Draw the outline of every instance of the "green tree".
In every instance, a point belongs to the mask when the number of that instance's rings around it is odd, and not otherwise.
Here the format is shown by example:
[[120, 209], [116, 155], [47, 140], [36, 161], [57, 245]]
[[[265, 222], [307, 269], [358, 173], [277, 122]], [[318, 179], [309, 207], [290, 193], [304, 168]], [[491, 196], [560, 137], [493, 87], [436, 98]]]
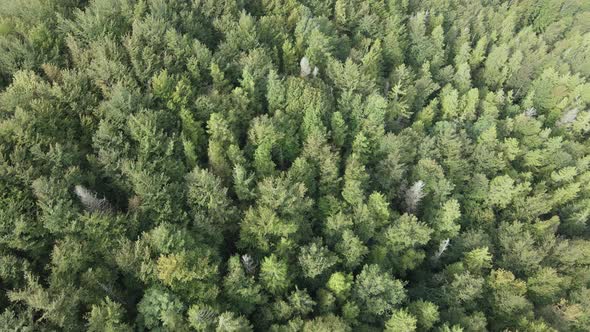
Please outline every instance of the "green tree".
[[527, 279], [527, 292], [531, 294], [532, 302], [546, 304], [557, 302], [556, 301], [564, 291], [565, 286], [567, 286], [567, 279], [559, 275], [556, 270], [550, 267], [545, 267], [537, 271], [534, 275]]
[[139, 313], [140, 325], [150, 329], [155, 329], [164, 327], [171, 330], [181, 330], [186, 329], [185, 323], [182, 315], [184, 308], [184, 304], [173, 294], [159, 287], [153, 287], [148, 289], [137, 306]]
[[124, 322], [124, 312], [121, 305], [107, 297], [100, 305], [94, 305], [88, 317], [88, 331], [102, 331], [106, 332], [123, 331], [132, 331], [131, 327]]
[[266, 298], [262, 291], [262, 287], [257, 283], [253, 274], [256, 268], [250, 256], [245, 255], [241, 257], [234, 255], [228, 260], [228, 271], [223, 280], [223, 293], [225, 297], [229, 299], [231, 307], [237, 312], [242, 312], [246, 314], [250, 314], [255, 310], [257, 306], [266, 302]]
[[205, 239], [213, 239], [217, 238], [217, 243], [222, 242], [219, 238], [219, 232], [235, 231], [235, 226], [232, 225], [235, 219], [235, 210], [230, 200], [227, 196], [227, 189], [223, 187], [221, 180], [207, 170], [196, 168], [186, 176], [187, 190], [187, 201], [192, 213], [192, 216], [195, 227]]
[[290, 287], [290, 280], [287, 263], [283, 260], [281, 260], [274, 255], [269, 256], [264, 258], [261, 265], [260, 274], [260, 279], [263, 286], [272, 294], [282, 294]]
[[395, 308], [406, 298], [406, 294], [403, 283], [399, 280], [393, 278], [380, 270], [379, 266], [375, 265], [365, 265], [360, 274], [356, 276], [353, 288], [353, 298], [358, 304], [361, 311], [365, 315], [363, 319], [368, 322], [373, 322], [381, 317], [385, 316], [389, 312]]
[[327, 247], [319, 245], [316, 242], [309, 245], [302, 247], [298, 258], [299, 264], [305, 277], [313, 279], [323, 274], [336, 264], [338, 259], [334, 254], [329, 251]]
[[350, 291], [352, 287], [353, 282], [353, 278], [351, 274], [344, 274], [341, 272], [336, 272], [331, 275], [328, 281], [327, 285], [328, 289], [332, 291], [339, 299], [346, 299], [350, 295]]
[[492, 326], [498, 328], [516, 326], [518, 319], [524, 317], [532, 317], [532, 306], [525, 296], [527, 290], [525, 282], [515, 278], [511, 271], [501, 270], [493, 270], [487, 280], [487, 284], [490, 293], [488, 300], [492, 308], [494, 317], [497, 317]]
[[392, 332], [412, 332], [416, 330], [417, 319], [413, 315], [402, 309], [399, 309], [394, 311], [391, 317], [385, 324], [385, 331]]
[[408, 308], [410, 313], [416, 318], [417, 322], [417, 327], [422, 330], [429, 330], [439, 321], [440, 317], [439, 310], [437, 305], [431, 302], [422, 300], [418, 300], [409, 304]]

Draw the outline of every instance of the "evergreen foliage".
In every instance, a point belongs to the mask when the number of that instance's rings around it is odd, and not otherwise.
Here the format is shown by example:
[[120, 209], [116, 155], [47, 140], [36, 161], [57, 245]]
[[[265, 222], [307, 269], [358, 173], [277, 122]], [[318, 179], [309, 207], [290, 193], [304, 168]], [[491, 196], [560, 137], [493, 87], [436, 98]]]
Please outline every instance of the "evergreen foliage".
[[590, 331], [590, 3], [586, 0], [281, 0], [0, 0], [0, 331], [326, 331], [474, 331]]

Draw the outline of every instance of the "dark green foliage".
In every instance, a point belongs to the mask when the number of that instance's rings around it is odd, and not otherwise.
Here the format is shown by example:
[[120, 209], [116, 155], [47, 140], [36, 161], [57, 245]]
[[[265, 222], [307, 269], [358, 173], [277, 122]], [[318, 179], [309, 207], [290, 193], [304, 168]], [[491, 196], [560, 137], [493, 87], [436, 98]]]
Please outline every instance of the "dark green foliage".
[[590, 6], [586, 0], [453, 1], [375, 0], [0, 0], [0, 331], [8, 331], [344, 331], [536, 331], [589, 331], [590, 314]]

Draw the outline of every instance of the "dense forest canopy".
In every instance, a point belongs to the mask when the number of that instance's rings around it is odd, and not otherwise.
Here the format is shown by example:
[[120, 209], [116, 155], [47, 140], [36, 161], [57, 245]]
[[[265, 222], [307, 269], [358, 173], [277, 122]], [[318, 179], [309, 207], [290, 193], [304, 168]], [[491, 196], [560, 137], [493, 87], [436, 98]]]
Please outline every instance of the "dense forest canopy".
[[483, 331], [590, 331], [590, 1], [581, 0], [0, 0], [0, 331], [12, 331], [398, 331], [478, 332]]

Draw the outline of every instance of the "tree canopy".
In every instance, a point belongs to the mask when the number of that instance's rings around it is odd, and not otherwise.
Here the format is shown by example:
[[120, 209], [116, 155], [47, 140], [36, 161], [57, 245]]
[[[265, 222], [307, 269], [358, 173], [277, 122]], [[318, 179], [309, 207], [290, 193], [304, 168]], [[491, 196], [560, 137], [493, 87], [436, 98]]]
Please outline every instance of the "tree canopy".
[[589, 331], [590, 319], [590, 3], [586, 0], [250, 0], [0, 0], [0, 331], [326, 331], [458, 332], [503, 331]]

